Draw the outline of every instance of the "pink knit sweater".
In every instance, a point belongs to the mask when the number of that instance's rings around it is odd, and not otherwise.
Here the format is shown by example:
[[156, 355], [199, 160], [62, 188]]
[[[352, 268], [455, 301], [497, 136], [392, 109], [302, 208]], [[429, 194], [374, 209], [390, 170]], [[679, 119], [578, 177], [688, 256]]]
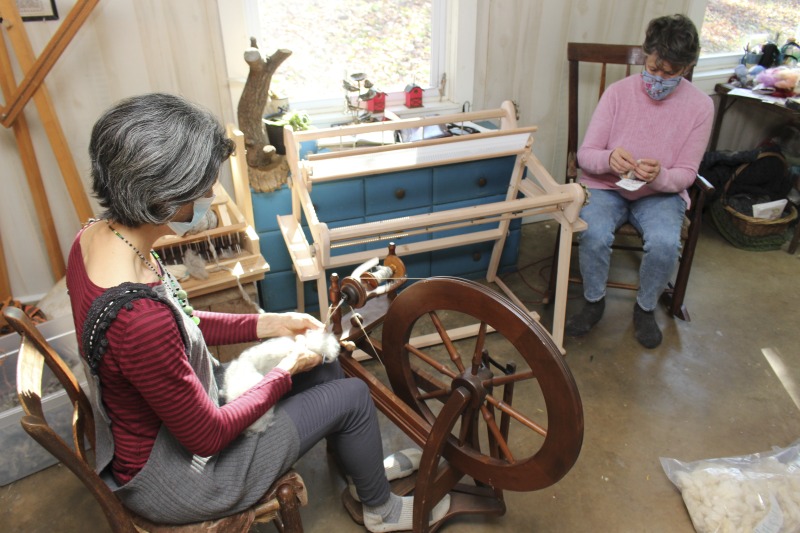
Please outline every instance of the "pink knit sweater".
[[[688, 204], [689, 200], [686, 190], [692, 183], [708, 143], [713, 121], [714, 107], [712, 99], [686, 80], [682, 80], [673, 93], [661, 101], [652, 100], [644, 91], [641, 75], [636, 74], [614, 83], [606, 89], [595, 110], [577, 156], [582, 173], [580, 181], [589, 188], [617, 190], [623, 197], [631, 200], [658, 193], [679, 193]], [[657, 159], [661, 165], [661, 172], [653, 182], [632, 193], [615, 185], [619, 178], [610, 168], [609, 159], [613, 149], [622, 146], [638, 159]]]

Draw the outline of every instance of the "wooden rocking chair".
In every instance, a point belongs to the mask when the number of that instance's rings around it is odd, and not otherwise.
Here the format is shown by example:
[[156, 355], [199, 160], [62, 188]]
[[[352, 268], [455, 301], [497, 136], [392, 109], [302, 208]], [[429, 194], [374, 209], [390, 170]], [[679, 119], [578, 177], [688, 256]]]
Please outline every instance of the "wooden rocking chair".
[[[20, 422], [25, 431], [78, 477], [99, 503], [113, 531], [129, 533], [143, 532], [162, 533], [195, 533], [215, 531], [233, 532], [248, 531], [253, 523], [274, 522], [279, 532], [300, 533], [303, 531], [299, 508], [307, 503], [307, 493], [303, 480], [297, 472], [291, 470], [279, 478], [270, 489], [254, 506], [240, 513], [216, 520], [180, 525], [158, 525], [138, 516], [126, 508], [95, 471], [88, 450], [94, 447], [95, 427], [91, 405], [73, 373], [24, 313], [18, 308], [10, 307], [3, 310], [3, 316], [21, 337], [17, 368], [17, 392], [25, 413]], [[42, 376], [45, 362], [66, 391], [73, 409], [72, 424], [73, 441], [72, 446], [63, 441], [47, 422], [42, 407]]]

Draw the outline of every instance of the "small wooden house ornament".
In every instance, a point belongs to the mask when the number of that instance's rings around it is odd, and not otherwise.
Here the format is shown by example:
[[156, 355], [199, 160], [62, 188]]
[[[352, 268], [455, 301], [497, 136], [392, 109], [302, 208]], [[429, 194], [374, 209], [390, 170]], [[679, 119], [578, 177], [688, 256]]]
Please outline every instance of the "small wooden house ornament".
[[405, 91], [405, 107], [412, 108], [423, 107], [422, 101], [423, 93], [422, 88], [415, 84], [411, 84], [406, 86]]
[[367, 111], [375, 113], [383, 112], [385, 109], [385, 103], [387, 94], [384, 92], [379, 92], [372, 98], [366, 101], [366, 107]]

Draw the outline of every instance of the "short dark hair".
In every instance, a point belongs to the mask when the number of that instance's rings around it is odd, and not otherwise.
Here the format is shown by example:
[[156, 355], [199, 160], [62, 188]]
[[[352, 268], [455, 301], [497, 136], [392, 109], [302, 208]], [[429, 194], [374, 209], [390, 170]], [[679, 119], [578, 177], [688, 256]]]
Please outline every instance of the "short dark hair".
[[670, 63], [673, 67], [682, 68], [694, 65], [699, 56], [700, 46], [698, 32], [693, 22], [687, 17], [681, 14], [659, 17], [650, 21], [647, 28], [643, 48], [644, 52], [649, 55], [655, 53], [659, 59]]
[[163, 224], [171, 220], [182, 206], [205, 195], [217, 179], [220, 165], [233, 153], [234, 142], [226, 137], [224, 128], [210, 112], [178, 96], [160, 93], [154, 93], [128, 98], [117, 103], [103, 114], [93, 127], [89, 148], [93, 192], [106, 212], [100, 215], [130, 227], [137, 227], [146, 224]]

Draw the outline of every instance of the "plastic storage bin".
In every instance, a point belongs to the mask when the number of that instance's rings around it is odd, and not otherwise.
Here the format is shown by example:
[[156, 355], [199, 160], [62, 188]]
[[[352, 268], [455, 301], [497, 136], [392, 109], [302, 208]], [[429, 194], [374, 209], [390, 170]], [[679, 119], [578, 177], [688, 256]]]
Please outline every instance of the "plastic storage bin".
[[[0, 451], [0, 486], [3, 486], [57, 463], [56, 459], [23, 430], [20, 420], [24, 413], [17, 400], [16, 385], [16, 368], [20, 337], [14, 333], [0, 337], [0, 409]], [[70, 367], [85, 390], [86, 385], [85, 377], [79, 355], [72, 316], [67, 315], [39, 324], [37, 327], [51, 345]], [[53, 374], [45, 365], [43, 384], [43, 408], [47, 419], [50, 424], [68, 444], [72, 444], [71, 427], [72, 409], [67, 395]]]

